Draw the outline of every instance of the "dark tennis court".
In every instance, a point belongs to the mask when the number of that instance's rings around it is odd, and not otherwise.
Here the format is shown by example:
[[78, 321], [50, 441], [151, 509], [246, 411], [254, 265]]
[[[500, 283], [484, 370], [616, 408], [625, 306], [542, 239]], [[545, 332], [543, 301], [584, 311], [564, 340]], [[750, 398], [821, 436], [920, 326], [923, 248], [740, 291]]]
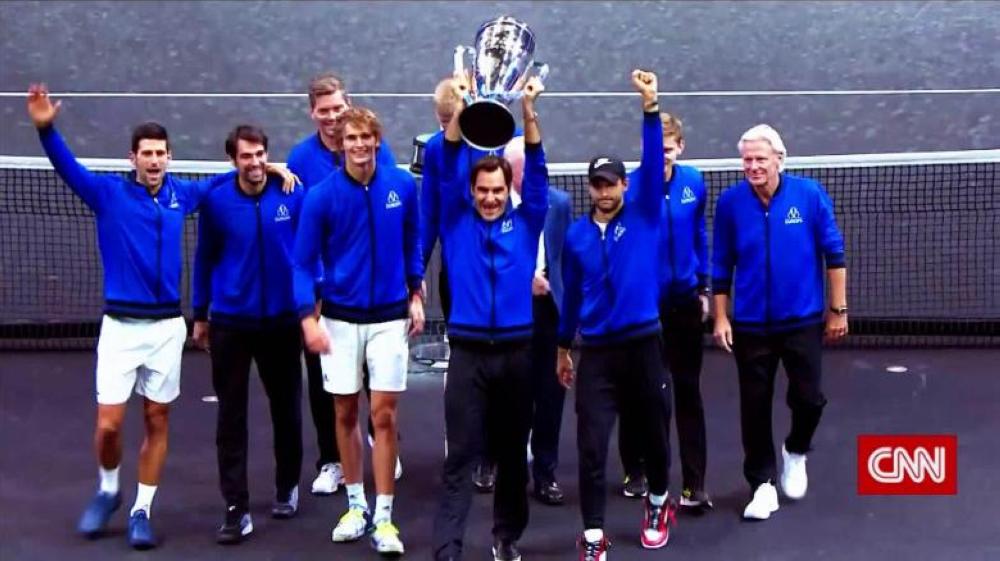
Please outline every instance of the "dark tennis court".
[[[850, 559], [854, 560], [997, 559], [1000, 554], [1000, 521], [993, 508], [1000, 496], [996, 478], [1000, 464], [995, 442], [1000, 428], [1000, 378], [995, 376], [1000, 350], [835, 350], [825, 355], [825, 386], [829, 402], [809, 460], [810, 492], [800, 503], [783, 505], [767, 523], [745, 523], [740, 516], [748, 494], [742, 477], [735, 365], [729, 356], [714, 350], [707, 354], [703, 382], [709, 437], [708, 486], [717, 508], [700, 519], [682, 515], [667, 549], [649, 553], [638, 546], [639, 502], [616, 495], [620, 466], [612, 449], [608, 531], [615, 541], [610, 554], [617, 560], [665, 559]], [[96, 559], [119, 558], [178, 560], [248, 559], [378, 559], [366, 542], [344, 545], [330, 543], [330, 530], [346, 503], [343, 493], [320, 499], [304, 493], [299, 517], [287, 522], [269, 519], [272, 472], [269, 420], [259, 383], [251, 391], [251, 498], [256, 532], [248, 542], [231, 549], [214, 544], [214, 531], [222, 516], [215, 464], [214, 405], [200, 399], [211, 392], [208, 357], [198, 352], [186, 353], [182, 393], [172, 413], [170, 454], [151, 517], [163, 540], [161, 547], [145, 554], [130, 550], [124, 539], [125, 511], [134, 494], [135, 460], [142, 432], [137, 400], [132, 401], [126, 425], [126, 449], [122, 472], [125, 506], [113, 519], [110, 536], [90, 543], [71, 531], [97, 480], [90, 446], [94, 412], [92, 379], [95, 355], [89, 352], [5, 353], [0, 371], [0, 441], [5, 442], [0, 464], [0, 492], [3, 498], [0, 532], [0, 555], [4, 560]], [[399, 484], [395, 512], [410, 558], [428, 559], [431, 524], [437, 499], [443, 451], [442, 377], [437, 373], [411, 375], [410, 389], [401, 403], [403, 477]], [[955, 433], [959, 439], [959, 492], [957, 496], [907, 497], [859, 497], [856, 491], [856, 435], [868, 433]], [[532, 501], [531, 521], [521, 543], [525, 559], [541, 561], [575, 559], [574, 539], [580, 527], [576, 482], [575, 413], [566, 407], [558, 475], [568, 497], [564, 507], [548, 507]], [[476, 496], [467, 533], [467, 559], [485, 559], [489, 556], [491, 496]], [[311, 482], [315, 443], [309, 420], [304, 427], [306, 453], [303, 486]], [[782, 436], [789, 417], [783, 403], [784, 381], [780, 379], [776, 397], [775, 431]], [[675, 452], [671, 492], [677, 494], [679, 471]], [[886, 372], [889, 365], [907, 366], [904, 375]]]

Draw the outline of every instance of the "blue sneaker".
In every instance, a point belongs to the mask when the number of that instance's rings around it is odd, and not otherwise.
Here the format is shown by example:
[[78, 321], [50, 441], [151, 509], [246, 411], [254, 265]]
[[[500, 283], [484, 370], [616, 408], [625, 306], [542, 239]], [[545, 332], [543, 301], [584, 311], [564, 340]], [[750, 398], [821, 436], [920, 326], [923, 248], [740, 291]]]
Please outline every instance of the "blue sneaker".
[[128, 541], [131, 546], [138, 550], [147, 550], [156, 547], [156, 539], [153, 533], [148, 516], [145, 510], [138, 510], [130, 517], [128, 527]]
[[104, 530], [111, 516], [121, 505], [121, 493], [111, 494], [102, 492], [98, 492], [95, 496], [89, 503], [82, 515], [78, 524], [78, 531], [86, 537], [92, 539], [98, 537]]

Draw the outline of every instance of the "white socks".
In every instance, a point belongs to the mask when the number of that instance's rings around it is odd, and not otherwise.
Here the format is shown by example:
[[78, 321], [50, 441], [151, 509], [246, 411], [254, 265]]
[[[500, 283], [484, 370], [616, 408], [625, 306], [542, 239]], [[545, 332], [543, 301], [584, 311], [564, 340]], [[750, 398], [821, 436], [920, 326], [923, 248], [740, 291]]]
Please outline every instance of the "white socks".
[[353, 484], [345, 484], [348, 500], [348, 508], [359, 508], [368, 511], [368, 506], [364, 490], [364, 486], [363, 483], [357, 483]]
[[377, 495], [375, 510], [373, 517], [373, 523], [377, 524], [384, 521], [391, 522], [392, 511], [394, 496], [392, 495]]
[[112, 495], [119, 493], [119, 476], [120, 466], [112, 469], [106, 469], [99, 465], [99, 492]]
[[656, 495], [649, 492], [648, 498], [649, 496], [650, 503], [655, 506], [661, 506], [665, 503], [668, 496], [668, 492], [662, 495]]
[[157, 486], [138, 483], [137, 488], [136, 499], [129, 516], [136, 514], [135, 513], [140, 510], [145, 510], [147, 517], [151, 517], [151, 504], [157, 489]]
[[584, 538], [586, 541], [591, 543], [598, 542], [603, 538], [604, 534], [602, 529], [586, 529], [584, 532]]

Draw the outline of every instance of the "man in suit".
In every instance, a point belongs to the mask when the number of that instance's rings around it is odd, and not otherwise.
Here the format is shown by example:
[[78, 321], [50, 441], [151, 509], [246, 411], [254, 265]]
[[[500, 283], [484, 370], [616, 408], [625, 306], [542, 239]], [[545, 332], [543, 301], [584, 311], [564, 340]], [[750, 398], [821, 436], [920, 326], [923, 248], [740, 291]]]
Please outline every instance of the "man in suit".
[[[549, 205], [540, 241], [532, 287], [534, 327], [532, 341], [532, 368], [534, 384], [534, 412], [530, 444], [535, 498], [544, 504], [559, 505], [563, 503], [564, 495], [555, 478], [555, 472], [558, 462], [558, 445], [565, 390], [551, 374], [555, 368], [558, 338], [559, 307], [562, 302], [563, 285], [561, 276], [563, 243], [571, 218], [570, 196], [566, 192], [549, 186], [548, 191]], [[514, 205], [519, 206], [524, 167], [524, 137], [516, 137], [507, 144], [503, 156], [510, 162], [513, 173], [511, 198]]]

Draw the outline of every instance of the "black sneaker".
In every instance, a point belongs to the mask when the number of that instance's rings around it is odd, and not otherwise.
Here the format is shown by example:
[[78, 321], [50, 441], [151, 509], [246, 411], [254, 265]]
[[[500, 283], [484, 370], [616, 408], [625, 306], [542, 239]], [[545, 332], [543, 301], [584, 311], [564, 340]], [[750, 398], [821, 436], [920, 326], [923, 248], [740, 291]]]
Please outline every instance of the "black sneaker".
[[289, 492], [283, 494], [279, 493], [272, 507], [271, 513], [273, 518], [280, 519], [289, 519], [293, 517], [297, 514], [298, 506], [298, 486], [294, 486]]
[[496, 476], [496, 464], [482, 463], [477, 466], [473, 475], [473, 482], [477, 491], [481, 493], [491, 493], [494, 491]]
[[235, 506], [229, 506], [226, 511], [223, 525], [217, 531], [216, 537], [217, 543], [226, 545], [237, 544], [242, 541], [253, 532], [253, 527], [252, 520], [249, 514]]
[[679, 506], [683, 511], [691, 514], [700, 515], [714, 508], [714, 506], [708, 494], [701, 490], [695, 491], [689, 488], [684, 488], [682, 491]]
[[552, 506], [557, 506], [563, 504], [564, 500], [564, 495], [558, 484], [554, 481], [539, 486], [535, 486], [534, 495], [537, 500], [544, 504]]
[[494, 558], [494, 561], [521, 561], [521, 556], [517, 547], [516, 541], [508, 541], [497, 539], [492, 549]]
[[626, 476], [623, 484], [622, 493], [625, 497], [634, 498], [646, 497], [648, 493], [648, 485], [646, 477], [643, 475], [638, 475], [636, 476]]

